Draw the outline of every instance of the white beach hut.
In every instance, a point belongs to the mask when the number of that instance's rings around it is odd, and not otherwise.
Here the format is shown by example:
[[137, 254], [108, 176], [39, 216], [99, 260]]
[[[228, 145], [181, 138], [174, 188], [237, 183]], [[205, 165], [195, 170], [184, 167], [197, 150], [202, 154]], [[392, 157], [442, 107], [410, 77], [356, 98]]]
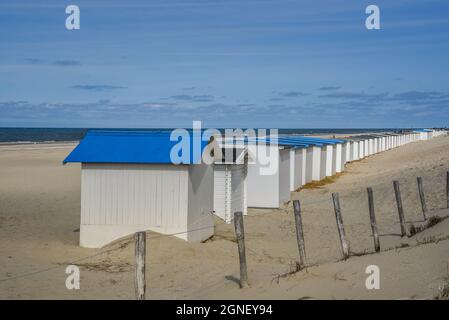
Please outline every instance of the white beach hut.
[[294, 191], [306, 184], [306, 168], [307, 152], [307, 148], [303, 147], [298, 148], [294, 148], [290, 149], [290, 191]]
[[[201, 141], [201, 137], [195, 140], [195, 134], [171, 142], [169, 134], [159, 132], [131, 131], [91, 131], [85, 137], [64, 161], [64, 163], [81, 162], [81, 206], [80, 245], [84, 247], [97, 248], [134, 232], [150, 230], [164, 234], [172, 234], [187, 241], [198, 242], [206, 239], [213, 235], [214, 227], [211, 213], [213, 209], [213, 166], [202, 163], [201, 156], [210, 151], [208, 142]], [[178, 149], [180, 140], [188, 139], [187, 150]], [[173, 161], [172, 150], [178, 150], [174, 154], [180, 156], [181, 161]], [[199, 147], [194, 149], [193, 144]]]
[[352, 159], [353, 161], [358, 160], [360, 159], [359, 154], [359, 150], [360, 142], [359, 140], [355, 140], [353, 141], [352, 150], [352, 154], [353, 152]]
[[260, 173], [264, 166], [257, 161], [248, 164], [247, 185], [247, 201], [248, 207], [256, 207], [277, 208], [290, 199], [290, 192], [296, 190], [308, 182], [321, 180], [342, 170], [342, 146], [343, 140], [296, 136], [284, 136], [277, 138], [275, 143], [267, 143], [267, 140], [257, 138], [257, 153], [269, 154], [271, 159], [276, 159], [275, 163], [276, 167], [268, 174]]
[[342, 172], [344, 168], [344, 163], [342, 167], [343, 149], [343, 143], [338, 143], [333, 146], [333, 150], [332, 157], [333, 157], [332, 164], [332, 173], [334, 176], [334, 174]]
[[342, 153], [341, 162], [341, 169], [343, 172], [346, 164], [346, 163], [350, 161], [350, 141], [344, 141], [346, 142], [342, 143], [342, 148], [341, 155]]
[[321, 153], [322, 155], [321, 149], [323, 149], [319, 146], [312, 146], [308, 148], [307, 147], [306, 164], [306, 180], [307, 184], [309, 182], [322, 180], [325, 176], [322, 175], [321, 166]]
[[427, 140], [432, 137], [432, 130], [426, 129], [419, 129], [414, 131], [419, 134], [419, 140]]
[[256, 161], [248, 163], [247, 176], [247, 207], [278, 208], [285, 202], [290, 200], [290, 148], [286, 148], [277, 144], [257, 144], [257, 154], [262, 152], [268, 155], [272, 159], [277, 159], [272, 163], [268, 169], [266, 165]]
[[214, 203], [213, 210], [215, 215], [219, 217], [227, 223], [229, 223], [233, 220], [233, 216], [235, 212], [239, 211], [246, 215], [247, 213], [246, 197], [247, 193], [246, 180], [246, 170], [247, 164], [238, 164], [233, 163], [229, 164], [214, 164]]
[[365, 152], [364, 145], [365, 141], [364, 140], [360, 140], [359, 143], [359, 158], [362, 159], [365, 157], [365, 153], [364, 150]]
[[334, 175], [333, 174], [332, 170], [333, 164], [333, 145], [324, 145], [321, 151], [320, 177], [325, 177]]
[[247, 213], [247, 176], [248, 154], [246, 147], [238, 148], [240, 147], [225, 145], [222, 149], [220, 144], [222, 158], [217, 159], [217, 153], [214, 165], [214, 203], [213, 210], [214, 214], [223, 220], [227, 223], [231, 223], [235, 212], [239, 211], [246, 215]]
[[364, 140], [364, 157], [370, 156], [369, 155], [369, 143], [370, 139], [366, 138]]

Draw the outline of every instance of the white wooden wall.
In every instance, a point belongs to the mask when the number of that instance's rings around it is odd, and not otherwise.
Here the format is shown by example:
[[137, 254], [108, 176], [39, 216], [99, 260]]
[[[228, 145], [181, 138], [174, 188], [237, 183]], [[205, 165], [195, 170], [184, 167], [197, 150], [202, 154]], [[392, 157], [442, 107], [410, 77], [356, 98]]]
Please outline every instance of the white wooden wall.
[[188, 201], [188, 171], [186, 166], [160, 165], [103, 164], [82, 164], [82, 173], [81, 218], [81, 224], [88, 225], [142, 225], [155, 227], [163, 231], [185, 227], [187, 219]]
[[281, 149], [279, 152], [279, 189], [278, 208], [285, 202], [290, 200], [290, 149]]
[[298, 148], [290, 150], [290, 191], [295, 191], [306, 183], [306, 168], [307, 148]]
[[226, 165], [216, 164], [214, 166], [214, 214], [221, 218], [221, 219], [226, 220], [226, 200], [230, 191], [230, 184], [227, 183], [227, 179], [231, 180], [229, 176], [230, 174], [226, 169]]
[[201, 164], [189, 165], [188, 168], [189, 175], [188, 184], [188, 203], [187, 226], [189, 232], [181, 236], [186, 240], [192, 242], [200, 242], [212, 236], [214, 231], [214, 226], [212, 217], [213, 211], [213, 199], [214, 185], [213, 180], [214, 176], [213, 171], [213, 167], [214, 166], [202, 163]]
[[240, 211], [244, 214], [247, 214], [246, 201], [245, 199], [246, 195], [246, 186], [245, 188], [246, 180], [246, 165], [232, 165], [231, 170], [231, 197], [230, 201], [231, 205], [231, 209], [229, 213], [229, 217], [227, 221], [232, 221], [234, 212]]
[[342, 144], [339, 143], [339, 144], [334, 145], [333, 150], [332, 170], [332, 174], [339, 173], [342, 171]]
[[240, 211], [244, 214], [247, 214], [246, 185], [246, 180], [247, 172], [245, 164], [238, 165], [234, 164], [214, 164], [214, 210], [216, 215], [228, 223], [232, 221], [234, 212]]
[[313, 146], [308, 148], [307, 147], [306, 169], [306, 182], [317, 181], [321, 180], [320, 172], [321, 160], [321, 147]]
[[186, 166], [142, 164], [82, 164], [80, 246], [96, 248], [115, 240], [138, 231], [150, 230], [165, 234], [176, 234], [177, 237], [194, 242], [205, 240], [213, 234], [213, 221], [211, 215], [213, 204], [213, 174], [206, 166], [200, 165]]
[[278, 159], [274, 174], [270, 174], [262, 175], [260, 169], [263, 167], [269, 167], [265, 164], [261, 164], [259, 159], [253, 163], [248, 163], [247, 174], [247, 206], [250, 207], [275, 208], [279, 207], [279, 157], [279, 146], [258, 145], [257, 148], [258, 158], [261, 153]]
[[333, 146], [331, 145], [324, 145], [321, 151], [320, 177], [321, 176], [320, 180], [327, 176], [332, 176], [332, 171], [333, 151]]

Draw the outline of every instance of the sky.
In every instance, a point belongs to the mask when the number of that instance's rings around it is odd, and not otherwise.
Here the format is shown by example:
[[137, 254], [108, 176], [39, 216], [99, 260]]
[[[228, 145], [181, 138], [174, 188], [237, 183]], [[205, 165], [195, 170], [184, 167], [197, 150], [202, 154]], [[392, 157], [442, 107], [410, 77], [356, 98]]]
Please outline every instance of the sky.
[[[305, 1], [273, 0], [70, 0], [1, 0], [0, 5], [0, 127], [31, 127], [162, 128], [192, 127], [192, 120], [200, 120], [205, 128], [408, 128], [449, 126], [449, 2], [445, 0], [371, 0], [309, 0]], [[380, 8], [380, 30], [369, 30], [365, 27], [366, 7], [373, 4]], [[80, 30], [68, 30], [65, 23], [67, 16], [65, 10], [68, 5], [77, 5], [80, 10]]]

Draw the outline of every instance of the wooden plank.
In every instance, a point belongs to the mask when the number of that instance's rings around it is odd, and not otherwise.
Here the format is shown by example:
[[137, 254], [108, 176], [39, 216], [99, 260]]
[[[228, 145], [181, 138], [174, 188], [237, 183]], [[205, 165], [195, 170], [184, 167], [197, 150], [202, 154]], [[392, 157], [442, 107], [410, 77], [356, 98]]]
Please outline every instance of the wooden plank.
[[246, 256], [244, 238], [244, 233], [243, 216], [242, 212], [235, 212], [234, 216], [234, 220], [235, 230], [238, 247], [239, 254], [240, 274], [240, 287], [243, 288], [248, 287], [248, 280], [247, 271]]
[[137, 232], [135, 235], [135, 275], [134, 279], [135, 289], [135, 295], [137, 300], [145, 300], [146, 283], [145, 278], [145, 270], [146, 240], [146, 236], [145, 232]]
[[299, 200], [294, 200], [293, 202], [296, 230], [298, 247], [299, 251], [299, 258], [300, 256], [299, 266], [301, 269], [305, 267], [306, 263], [306, 256], [305, 245], [303, 228], [301, 214], [301, 209]]
[[341, 211], [339, 200], [339, 196], [338, 193], [333, 193], [332, 196], [336, 218], [336, 220], [342, 251], [344, 260], [345, 258], [346, 260], [349, 256], [349, 245], [346, 239], [346, 238]]
[[406, 236], [407, 234], [405, 220], [403, 208], [401, 195], [400, 191], [399, 182], [397, 181], [393, 181], [394, 188], [396, 200], [398, 211], [400, 224], [401, 230], [401, 236]]
[[367, 187], [369, 211], [370, 221], [373, 237], [374, 243], [374, 247], [376, 252], [380, 252], [380, 245], [378, 231], [377, 224], [375, 216], [374, 200], [373, 195], [373, 191], [371, 187]]

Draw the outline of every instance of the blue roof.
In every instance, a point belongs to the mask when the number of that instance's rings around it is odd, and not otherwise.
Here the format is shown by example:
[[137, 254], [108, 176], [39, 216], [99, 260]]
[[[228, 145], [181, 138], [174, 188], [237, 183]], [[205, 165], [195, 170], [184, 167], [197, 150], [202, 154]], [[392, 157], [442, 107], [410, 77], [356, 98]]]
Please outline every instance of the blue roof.
[[418, 129], [414, 130], [414, 132], [432, 132], [432, 130], [426, 129]]
[[[130, 163], [141, 164], [145, 163], [152, 164], [173, 164], [177, 160], [172, 161], [171, 156], [172, 148], [182, 140], [179, 136], [175, 142], [170, 140], [170, 132], [158, 131], [89, 131], [84, 138], [79, 144], [66, 158], [63, 163], [77, 162], [86, 163]], [[190, 131], [187, 140], [187, 136], [183, 136], [184, 141], [189, 143], [188, 149], [189, 155], [184, 155], [189, 159], [186, 161], [181, 161], [181, 164], [190, 164], [199, 163], [201, 159], [201, 155], [209, 141], [200, 141], [201, 133]], [[199, 152], [193, 152], [194, 142], [200, 144]], [[178, 156], [182, 157], [182, 152], [178, 151]]]
[[249, 137], [244, 139], [245, 143], [246, 143], [269, 144], [281, 146], [285, 146], [293, 148], [306, 148], [310, 146], [310, 144], [287, 139], [279, 137], [278, 138], [270, 137], [265, 137], [261, 138], [257, 137]]
[[327, 139], [312, 137], [308, 137], [289, 135], [283, 135], [276, 137], [269, 137], [271, 136], [260, 138], [249, 138], [248, 141], [253, 142], [271, 144], [275, 144], [281, 146], [287, 146], [295, 148], [302, 148], [312, 146], [317, 146], [322, 147], [323, 145], [327, 145], [331, 144], [332, 145], [345, 142], [345, 140], [331, 139]]
[[309, 137], [293, 135], [288, 135], [286, 136], [280, 136], [280, 138], [284, 138], [304, 143], [308, 143], [312, 145], [337, 144], [346, 142], [344, 141], [346, 140], [337, 139], [323, 138], [313, 137]]

